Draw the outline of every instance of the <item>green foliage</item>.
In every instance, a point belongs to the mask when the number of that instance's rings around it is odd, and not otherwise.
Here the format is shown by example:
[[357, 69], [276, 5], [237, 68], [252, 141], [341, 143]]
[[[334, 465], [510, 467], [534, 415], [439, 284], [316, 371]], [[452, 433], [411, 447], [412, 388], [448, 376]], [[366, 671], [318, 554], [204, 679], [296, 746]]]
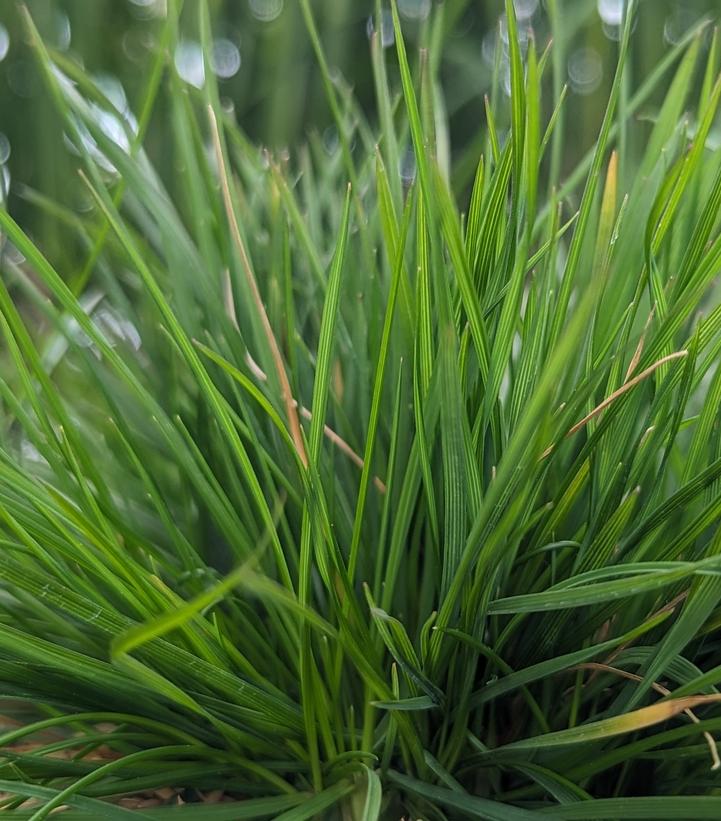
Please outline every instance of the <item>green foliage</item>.
[[[712, 138], [721, 88], [704, 24], [689, 33], [635, 92], [623, 70], [633, 44], [634, 3], [629, 4], [619, 45], [618, 66], [594, 150], [566, 173], [561, 62], [520, 38], [512, 0], [507, 0], [510, 105], [493, 90], [469, 187], [454, 182], [439, 66], [444, 20], [441, 3], [421, 33], [421, 56], [407, 46], [394, 2], [395, 55], [370, 42], [379, 129], [338, 89], [308, 0], [300, 4], [340, 139], [331, 155], [314, 137], [284, 158], [256, 148], [223, 106], [210, 70], [202, 90], [186, 87], [167, 56], [178, 37], [178, 5], [171, 1], [137, 134], [76, 63], [44, 46], [28, 13], [23, 17], [36, 58], [78, 159], [93, 209], [80, 220], [62, 204], [39, 200], [89, 254], [81, 271], [58, 271], [6, 209], [2, 211], [0, 495], [0, 687], [4, 714], [20, 723], [0, 735], [2, 809], [38, 821], [63, 804], [68, 818], [128, 817], [112, 799], [163, 786], [226, 791], [235, 805], [146, 809], [140, 817], [282, 818], [676, 819], [720, 817], [714, 736], [718, 734], [721, 516], [721, 310], [714, 283], [721, 266], [721, 155]], [[170, 115], [176, 176], [164, 181], [143, 147], [143, 132], [160, 98]], [[664, 88], [643, 151], [637, 156], [625, 138], [629, 116]], [[212, 20], [200, 1], [197, 27], [209, 58]], [[112, 137], [107, 118], [127, 131], [127, 147]], [[399, 174], [413, 156], [414, 178]]]

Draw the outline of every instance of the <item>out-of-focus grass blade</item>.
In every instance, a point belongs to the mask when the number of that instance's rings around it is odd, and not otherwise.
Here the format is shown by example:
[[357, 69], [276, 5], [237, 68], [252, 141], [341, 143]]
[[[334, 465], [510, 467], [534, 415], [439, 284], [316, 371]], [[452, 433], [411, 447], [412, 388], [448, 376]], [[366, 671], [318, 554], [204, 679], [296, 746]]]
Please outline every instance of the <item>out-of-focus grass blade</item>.
[[579, 209], [579, 216], [574, 229], [550, 331], [551, 346], [555, 345], [566, 318], [567, 308], [581, 256], [584, 241], [598, 184], [600, 172], [603, 163], [613, 121], [629, 46], [636, 3], [632, 0], [625, 7], [625, 18], [617, 67], [601, 129], [594, 149], [594, 153]]

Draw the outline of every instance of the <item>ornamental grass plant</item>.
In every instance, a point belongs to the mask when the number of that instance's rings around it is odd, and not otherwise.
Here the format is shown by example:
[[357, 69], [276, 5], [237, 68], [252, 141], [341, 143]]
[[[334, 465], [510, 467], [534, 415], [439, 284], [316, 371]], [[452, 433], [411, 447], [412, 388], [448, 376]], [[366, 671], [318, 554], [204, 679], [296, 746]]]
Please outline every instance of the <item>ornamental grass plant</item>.
[[[407, 45], [395, 0], [390, 5], [395, 44], [385, 51], [373, 33], [367, 60], [377, 95], [373, 111], [363, 111], [328, 62], [311, 0], [298, 0], [337, 133], [335, 151], [313, 135], [283, 154], [252, 144], [222, 100], [210, 65], [213, 24], [205, 0], [184, 4], [183, 15], [196, 15], [207, 68], [201, 89], [186, 85], [170, 58], [179, 37], [179, 3], [169, 0], [158, 49], [134, 118], [119, 108], [75, 60], [43, 43], [27, 10], [20, 9], [32, 50], [75, 155], [90, 207], [81, 214], [36, 192], [31, 197], [85, 253], [82, 267], [58, 270], [6, 207], [2, 207], [0, 417], [0, 808], [11, 818], [115, 819], [492, 819], [715, 819], [721, 817], [721, 692], [721, 451], [720, 154], [715, 133], [721, 88], [718, 35], [705, 21], [688, 31], [637, 86], [625, 81], [624, 66], [634, 45], [637, 3], [628, 2], [617, 45], [617, 67], [595, 144], [575, 162], [561, 65], [549, 44], [529, 38], [506, 0], [508, 74], [499, 60], [484, 122], [476, 124], [474, 172], [465, 186], [447, 124], [440, 68], [445, 5], [434, 6], [416, 49]], [[160, 174], [143, 138], [160, 104], [176, 161], [172, 180]], [[131, 811], [121, 799], [167, 788], [179, 791], [168, 805]], [[548, 0], [551, 27], [561, 25], [563, 3]], [[641, 152], [630, 151], [629, 132], [644, 129]], [[212, 806], [196, 799], [218, 790], [229, 800]]]

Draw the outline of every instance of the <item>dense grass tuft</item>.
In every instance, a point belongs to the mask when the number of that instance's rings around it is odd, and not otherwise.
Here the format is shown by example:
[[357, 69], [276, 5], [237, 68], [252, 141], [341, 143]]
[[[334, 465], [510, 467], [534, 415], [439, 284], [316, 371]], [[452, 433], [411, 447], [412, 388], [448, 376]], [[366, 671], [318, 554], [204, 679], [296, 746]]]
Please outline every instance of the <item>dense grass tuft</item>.
[[[87, 252], [81, 269], [57, 271], [7, 210], [2, 210], [0, 517], [0, 688], [5, 716], [19, 723], [0, 734], [2, 809], [37, 821], [62, 804], [68, 818], [127, 818], [117, 798], [167, 786], [199, 791], [222, 790], [238, 803], [144, 810], [150, 818], [412, 819], [696, 819], [721, 817], [718, 773], [721, 594], [721, 368], [721, 311], [715, 283], [721, 264], [721, 153], [711, 139], [721, 92], [716, 34], [703, 25], [687, 34], [637, 90], [623, 80], [636, 9], [630, 3], [619, 44], [618, 67], [596, 144], [576, 168], [568, 168], [563, 102], [546, 92], [563, 84], [551, 50], [518, 35], [512, 0], [507, 0], [510, 105], [497, 87], [477, 139], [482, 148], [469, 190], [455, 177], [438, 70], [445, 8], [440, 3], [421, 33], [421, 54], [405, 46], [394, 2], [395, 54], [370, 41], [378, 109], [368, 120], [331, 74], [309, 0], [299, 0], [339, 138], [333, 151], [314, 136], [282, 157], [257, 149], [223, 107], [209, 65], [202, 91], [184, 85], [167, 55], [179, 37], [176, 2], [170, 7], [136, 124], [130, 123], [74, 61], [45, 47], [25, 12], [31, 45], [79, 162], [92, 210], [83, 216], [36, 198]], [[177, 167], [173, 180], [161, 179], [141, 144], [160, 98]], [[625, 147], [635, 113], [662, 93], [640, 157]], [[207, 59], [212, 29], [205, 2], [196, 3]]]

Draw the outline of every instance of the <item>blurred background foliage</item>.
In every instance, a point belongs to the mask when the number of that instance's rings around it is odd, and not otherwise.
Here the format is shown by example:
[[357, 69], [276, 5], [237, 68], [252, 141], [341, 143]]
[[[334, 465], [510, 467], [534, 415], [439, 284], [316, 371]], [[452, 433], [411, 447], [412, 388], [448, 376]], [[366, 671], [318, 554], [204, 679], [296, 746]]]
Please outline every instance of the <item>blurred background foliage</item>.
[[[337, 139], [325, 98], [320, 74], [297, 0], [216, 0], [212, 3], [216, 39], [214, 61], [225, 102], [251, 140], [277, 151], [298, 146], [309, 138], [318, 139], [330, 156], [337, 150]], [[0, 0], [0, 158], [4, 190], [16, 219], [39, 240], [48, 255], [62, 271], [82, 264], [82, 250], [67, 242], [60, 223], [47, 211], [51, 200], [82, 214], [90, 207], [74, 172], [78, 161], [63, 138], [61, 125], [45, 89], [26, 40], [15, 0]], [[166, 0], [27, 0], [27, 4], [46, 42], [76, 62], [101, 83], [109, 99], [130, 118], [138, 113], [143, 86], [155, 51]], [[553, 59], [558, 61], [570, 90], [563, 112], [572, 136], [560, 161], [570, 169], [596, 137], [613, 71], [623, 0], [515, 0], [523, 36], [533, 36], [542, 50], [550, 40], [549, 16], [556, 8], [563, 37], [555, 37]], [[454, 182], [461, 195], [477, 163], [479, 126], [484, 120], [484, 94], [503, 94], [506, 57], [502, 0], [444, 0], [442, 36], [446, 42], [441, 72], [452, 139], [450, 150], [455, 163]], [[373, 123], [374, 100], [369, 48], [377, 0], [316, 0], [314, 7], [323, 45], [339, 89], [351, 88]], [[703, 15], [718, 18], [721, 0], [642, 0], [626, 80], [627, 94], [637, 86], [674, 42]], [[190, 90], [203, 84], [202, 58], [199, 51], [195, 0], [185, 0], [181, 44], [171, 56]], [[170, 120], [160, 94], [144, 145], [172, 190], [174, 156]], [[409, 42], [420, 47], [427, 37], [434, 0], [398, 0]], [[645, 138], [655, 110], [652, 98], [627, 132], [626, 161]], [[379, 32], [386, 48], [393, 43], [389, 16]], [[548, 70], [546, 102], [549, 107], [558, 91]], [[395, 77], [395, 54], [388, 51], [389, 74]]]

